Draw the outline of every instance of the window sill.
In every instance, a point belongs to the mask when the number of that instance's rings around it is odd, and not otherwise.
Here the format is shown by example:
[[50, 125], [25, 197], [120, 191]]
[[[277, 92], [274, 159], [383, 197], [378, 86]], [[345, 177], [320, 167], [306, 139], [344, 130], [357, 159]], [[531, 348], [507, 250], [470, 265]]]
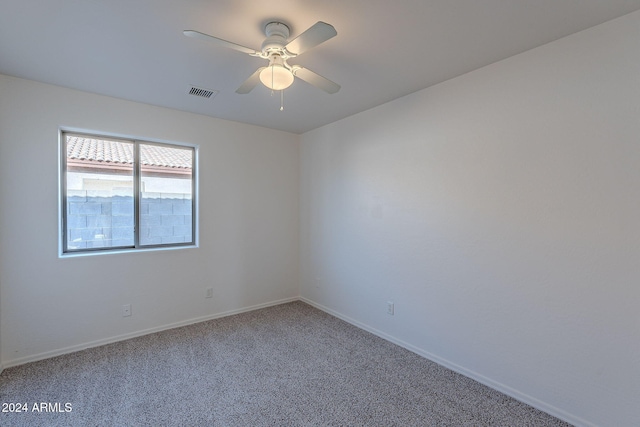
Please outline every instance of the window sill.
[[58, 258], [70, 258], [105, 255], [122, 254], [128, 254], [146, 252], [167, 251], [189, 249], [194, 249], [200, 247], [196, 244], [192, 245], [177, 246], [165, 247], [136, 248], [119, 249], [76, 252], [59, 253]]

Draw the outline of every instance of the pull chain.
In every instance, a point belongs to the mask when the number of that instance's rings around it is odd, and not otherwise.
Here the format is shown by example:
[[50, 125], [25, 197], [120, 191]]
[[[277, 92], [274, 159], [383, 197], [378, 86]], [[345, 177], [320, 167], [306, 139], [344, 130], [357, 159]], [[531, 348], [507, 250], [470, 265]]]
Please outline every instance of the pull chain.
[[280, 91], [281, 95], [281, 104], [280, 111], [283, 111], [284, 109], [284, 90], [282, 90]]

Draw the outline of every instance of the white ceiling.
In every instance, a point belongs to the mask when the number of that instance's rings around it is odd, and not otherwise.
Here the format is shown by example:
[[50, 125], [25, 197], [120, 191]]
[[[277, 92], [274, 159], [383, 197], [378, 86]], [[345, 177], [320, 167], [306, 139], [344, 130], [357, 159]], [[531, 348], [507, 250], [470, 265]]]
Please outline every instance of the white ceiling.
[[[302, 133], [600, 23], [640, 9], [640, 0], [245, 0], [0, 0], [0, 73], [131, 100], [297, 133]], [[285, 91], [285, 111], [279, 112], [280, 96], [272, 96], [267, 88], [259, 86], [248, 95], [237, 95], [234, 90], [256, 69], [266, 64], [265, 60], [182, 35], [184, 29], [193, 29], [259, 50], [264, 37], [263, 26], [274, 19], [289, 24], [293, 38], [319, 20], [332, 24], [338, 32], [337, 36], [290, 61], [310, 69], [342, 85], [338, 93], [330, 95], [299, 80]], [[214, 99], [198, 98], [187, 94], [190, 85], [219, 90]]]

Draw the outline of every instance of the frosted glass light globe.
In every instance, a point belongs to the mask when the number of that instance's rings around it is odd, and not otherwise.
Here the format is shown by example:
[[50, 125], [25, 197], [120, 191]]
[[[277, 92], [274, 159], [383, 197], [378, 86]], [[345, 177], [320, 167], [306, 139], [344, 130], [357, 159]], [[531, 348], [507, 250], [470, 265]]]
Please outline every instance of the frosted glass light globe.
[[282, 90], [287, 88], [294, 82], [294, 76], [290, 70], [279, 64], [273, 64], [260, 71], [260, 79], [263, 84], [270, 89], [275, 90]]

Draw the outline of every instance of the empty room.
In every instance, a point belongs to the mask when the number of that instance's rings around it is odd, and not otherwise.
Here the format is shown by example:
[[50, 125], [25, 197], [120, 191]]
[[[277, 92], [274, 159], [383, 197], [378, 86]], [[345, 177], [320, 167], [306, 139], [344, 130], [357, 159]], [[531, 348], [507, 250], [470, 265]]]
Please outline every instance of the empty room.
[[284, 0], [0, 0], [0, 425], [7, 426], [639, 426], [640, 421], [640, 0], [410, 0], [390, 1]]

